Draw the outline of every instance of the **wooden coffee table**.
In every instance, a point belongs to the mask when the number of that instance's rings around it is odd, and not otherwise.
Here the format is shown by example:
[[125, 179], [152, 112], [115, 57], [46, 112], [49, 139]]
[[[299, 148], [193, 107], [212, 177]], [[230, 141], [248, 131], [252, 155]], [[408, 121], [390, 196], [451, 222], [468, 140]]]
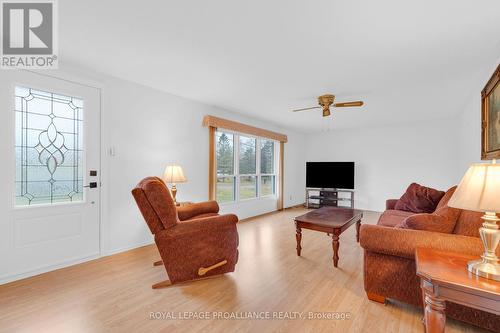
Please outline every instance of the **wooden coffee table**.
[[309, 212], [294, 219], [296, 228], [297, 255], [300, 256], [302, 248], [301, 245], [302, 233], [302, 229], [306, 229], [323, 232], [332, 235], [333, 259], [334, 268], [338, 266], [339, 254], [339, 236], [352, 225], [356, 222], [356, 239], [359, 243], [359, 229], [361, 224], [361, 220], [363, 216], [363, 212], [359, 210], [347, 208], [327, 207], [323, 207], [310, 212]]

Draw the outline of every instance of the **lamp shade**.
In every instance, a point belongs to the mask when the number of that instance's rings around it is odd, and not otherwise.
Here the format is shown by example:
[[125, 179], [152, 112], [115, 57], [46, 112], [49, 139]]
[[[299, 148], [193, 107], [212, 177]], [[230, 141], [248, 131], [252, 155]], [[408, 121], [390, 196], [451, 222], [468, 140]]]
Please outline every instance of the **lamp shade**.
[[164, 178], [165, 182], [170, 183], [179, 183], [186, 182], [187, 180], [181, 167], [177, 165], [168, 165], [165, 170], [163, 179]]
[[484, 212], [500, 212], [500, 164], [473, 164], [468, 170], [458, 186], [454, 194], [448, 204], [451, 207], [468, 210]]

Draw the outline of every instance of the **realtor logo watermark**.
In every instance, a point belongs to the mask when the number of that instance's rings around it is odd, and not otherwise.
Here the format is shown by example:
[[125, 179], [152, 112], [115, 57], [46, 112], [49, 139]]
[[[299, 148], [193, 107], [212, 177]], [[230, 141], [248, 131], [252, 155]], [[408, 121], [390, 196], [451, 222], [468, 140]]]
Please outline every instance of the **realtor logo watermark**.
[[2, 32], [1, 55], [0, 68], [5, 69], [17, 69], [21, 68], [26, 69], [55, 69], [58, 67], [57, 28], [57, 21], [56, 0], [32, 0], [28, 2], [16, 0], [1, 0], [1, 6]]

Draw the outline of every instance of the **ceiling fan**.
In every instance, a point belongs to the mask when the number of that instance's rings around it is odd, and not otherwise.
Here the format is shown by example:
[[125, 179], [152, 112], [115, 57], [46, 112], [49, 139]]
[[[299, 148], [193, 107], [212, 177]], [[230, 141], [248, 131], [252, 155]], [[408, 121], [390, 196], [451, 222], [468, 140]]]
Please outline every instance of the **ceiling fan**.
[[330, 94], [326, 94], [318, 97], [318, 104], [321, 106], [311, 107], [306, 108], [291, 110], [294, 112], [304, 111], [321, 108], [323, 109], [323, 117], [331, 116], [330, 108], [333, 104], [333, 107], [359, 107], [364, 105], [363, 101], [357, 101], [338, 103], [334, 103], [335, 95]]

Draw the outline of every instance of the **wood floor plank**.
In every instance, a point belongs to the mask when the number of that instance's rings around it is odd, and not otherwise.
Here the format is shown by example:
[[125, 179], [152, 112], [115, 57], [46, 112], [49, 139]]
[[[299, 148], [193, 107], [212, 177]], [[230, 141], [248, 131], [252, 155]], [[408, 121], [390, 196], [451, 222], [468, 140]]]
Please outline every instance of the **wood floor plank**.
[[[331, 238], [322, 233], [303, 230], [301, 258], [296, 256], [293, 217], [304, 213], [305, 209], [297, 208], [244, 221], [238, 225], [240, 258], [235, 272], [221, 277], [157, 290], [150, 289], [152, 284], [167, 279], [163, 266], [152, 267], [151, 263], [160, 259], [155, 246], [147, 246], [0, 286], [0, 332], [170, 332], [369, 332], [423, 332], [422, 310], [390, 300], [386, 306], [368, 301], [363, 289], [363, 252], [355, 238], [355, 229], [353, 226], [340, 236], [340, 258], [338, 270], [333, 268]], [[188, 320], [150, 319], [150, 312], [171, 312], [176, 314], [184, 312], [254, 312], [270, 311], [314, 313], [329, 312], [342, 312], [351, 314], [350, 320], [310, 320], [304, 319], [268, 320]], [[447, 323], [447, 332], [485, 332], [478, 328], [450, 319]], [[378, 213], [366, 212], [362, 223], [376, 223]]]

